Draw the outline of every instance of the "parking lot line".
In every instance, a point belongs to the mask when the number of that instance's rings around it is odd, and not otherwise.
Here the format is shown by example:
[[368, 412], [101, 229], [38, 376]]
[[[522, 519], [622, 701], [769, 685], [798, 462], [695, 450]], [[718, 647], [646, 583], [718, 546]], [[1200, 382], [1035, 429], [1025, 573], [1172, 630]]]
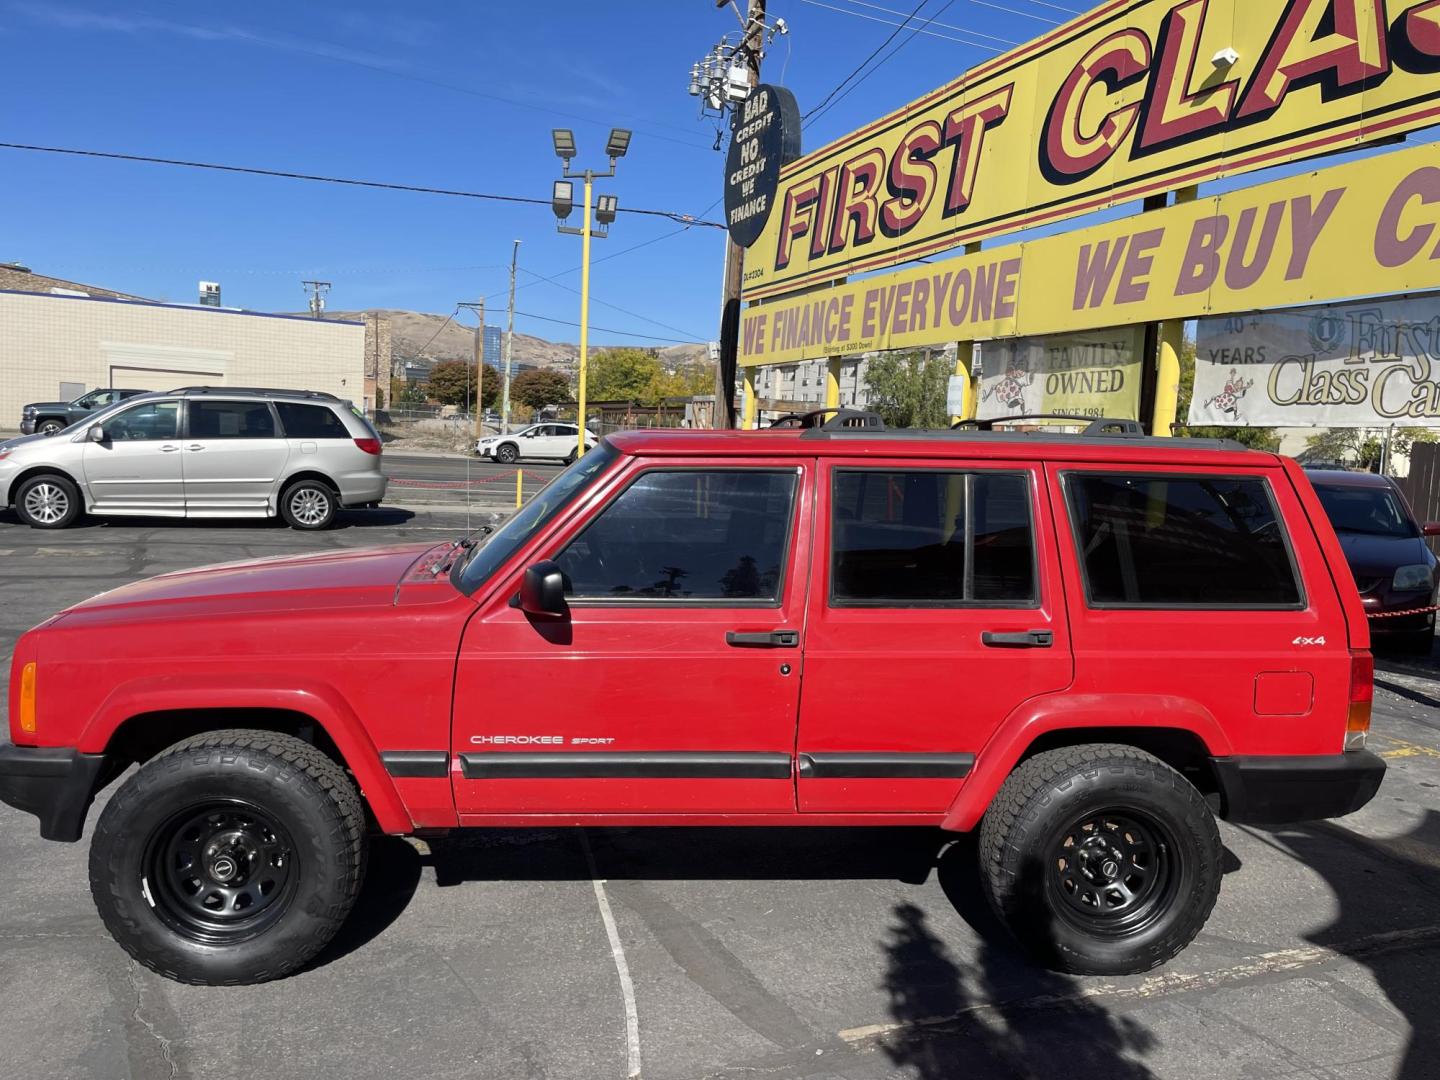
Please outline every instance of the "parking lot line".
[[636, 998], [627, 960], [604, 886], [604, 879], [600, 878], [586, 831], [583, 827], [578, 831], [597, 902], [607, 935], [621, 988], [626, 1020], [627, 1064], [627, 1079], [636, 1080], [641, 1076], [641, 1055]]

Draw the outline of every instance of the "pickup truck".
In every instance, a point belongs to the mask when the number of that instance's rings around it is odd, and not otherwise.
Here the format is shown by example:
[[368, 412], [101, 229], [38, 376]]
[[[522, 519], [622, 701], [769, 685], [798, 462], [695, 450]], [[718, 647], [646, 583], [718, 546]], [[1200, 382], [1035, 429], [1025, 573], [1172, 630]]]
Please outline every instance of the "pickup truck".
[[107, 388], [93, 390], [69, 402], [43, 402], [27, 404], [23, 407], [20, 427], [22, 434], [35, 434], [52, 435], [95, 412], [112, 404], [146, 392], [145, 390]]

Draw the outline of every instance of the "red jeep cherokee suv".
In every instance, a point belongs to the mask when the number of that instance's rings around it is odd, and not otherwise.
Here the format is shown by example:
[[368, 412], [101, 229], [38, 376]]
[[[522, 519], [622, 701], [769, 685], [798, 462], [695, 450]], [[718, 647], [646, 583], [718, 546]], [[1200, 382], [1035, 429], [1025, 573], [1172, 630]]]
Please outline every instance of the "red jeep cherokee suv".
[[38, 816], [43, 837], [75, 842], [97, 790], [136, 764], [93, 827], [91, 889], [107, 928], [138, 961], [178, 980], [221, 985], [283, 976], [316, 955], [344, 920], [362, 883], [368, 828], [396, 835], [469, 826], [646, 825], [914, 825], [978, 831], [982, 878], [996, 911], [1045, 962], [1075, 973], [1137, 973], [1174, 957], [1198, 932], [1218, 898], [1222, 850], [1215, 819], [1271, 824], [1346, 814], [1375, 795], [1385, 764], [1365, 749], [1373, 671], [1365, 618], [1339, 543], [1309, 482], [1293, 461], [1224, 443], [1112, 436], [1098, 423], [1082, 434], [854, 429], [842, 416], [806, 429], [751, 433], [644, 432], [608, 437], [495, 532], [462, 541], [236, 563], [154, 577], [90, 598], [27, 632], [15, 646], [9, 701], [11, 745], [0, 749], [0, 799]]

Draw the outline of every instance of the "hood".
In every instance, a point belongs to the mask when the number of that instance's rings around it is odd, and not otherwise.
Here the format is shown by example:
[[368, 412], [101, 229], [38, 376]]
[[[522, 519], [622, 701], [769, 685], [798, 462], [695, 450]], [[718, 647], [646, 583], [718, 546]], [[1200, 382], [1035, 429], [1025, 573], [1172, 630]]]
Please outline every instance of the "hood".
[[1336, 532], [1353, 574], [1357, 578], [1390, 577], [1398, 567], [1407, 565], [1430, 564], [1432, 560], [1424, 540], [1419, 537], [1382, 536], [1353, 532]]
[[0, 449], [13, 451], [29, 444], [48, 443], [53, 445], [55, 437], [37, 433], [29, 435], [23, 435], [0, 441]]
[[71, 408], [74, 403], [65, 401], [55, 401], [53, 402], [39, 402], [26, 404], [22, 409], [39, 410], [63, 410]]
[[104, 614], [125, 617], [197, 615], [203, 616], [282, 609], [288, 612], [339, 607], [393, 605], [399, 584], [409, 571], [423, 571], [428, 553], [444, 554], [450, 545], [418, 544], [249, 560], [178, 571], [138, 581], [97, 595], [66, 610], [66, 617]]

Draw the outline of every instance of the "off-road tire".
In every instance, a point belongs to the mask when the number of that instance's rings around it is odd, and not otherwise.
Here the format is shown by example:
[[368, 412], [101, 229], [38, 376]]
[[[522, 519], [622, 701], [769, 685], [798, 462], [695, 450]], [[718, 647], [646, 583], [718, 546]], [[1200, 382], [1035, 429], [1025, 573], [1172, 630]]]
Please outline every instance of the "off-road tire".
[[514, 463], [518, 460], [519, 456], [518, 448], [512, 443], [503, 443], [495, 449], [495, 460], [500, 463], [508, 465]]
[[[65, 476], [55, 473], [31, 476], [16, 488], [14, 496], [14, 509], [20, 520], [33, 528], [44, 529], [61, 529], [76, 523], [83, 516], [84, 510], [82, 498], [76, 485]], [[47, 519], [42, 503], [54, 506], [53, 500], [42, 500], [41, 496], [48, 489], [64, 499], [65, 509], [58, 517]], [[33, 508], [29, 503], [40, 500]]]
[[[1208, 919], [1219, 893], [1222, 847], [1214, 817], [1202, 794], [1183, 776], [1150, 754], [1126, 745], [1086, 744], [1040, 753], [1020, 764], [1004, 783], [985, 815], [978, 842], [982, 884], [992, 906], [1018, 940], [1051, 967], [1076, 974], [1131, 974], [1147, 971], [1173, 958], [1190, 943]], [[1168, 868], [1169, 887], [1156, 894], [1146, 919], [1131, 926], [1099, 931], [1066, 895], [1066, 864], [1073, 879], [1075, 847], [1065, 847], [1078, 823], [1109, 815], [1149, 822], [1156, 830], [1159, 865]]]
[[303, 479], [288, 485], [282, 493], [279, 502], [281, 519], [291, 528], [308, 531], [318, 531], [326, 529], [333, 525], [339, 510], [339, 497], [336, 491], [327, 484], [317, 480]]
[[[89, 863], [91, 891], [102, 920], [116, 941], [137, 961], [159, 974], [181, 982], [216, 986], [259, 983], [287, 975], [314, 958], [336, 934], [360, 893], [367, 856], [366, 817], [359, 794], [345, 770], [316, 748], [292, 736], [253, 730], [223, 730], [195, 736], [173, 745], [145, 764], [121, 786], [101, 815], [92, 840]], [[244, 800], [278, 821], [295, 846], [289, 872], [295, 879], [282, 908], [264, 928], [244, 939], [214, 944], [196, 940], [177, 930], [161, 916], [145, 881], [153, 840], [166, 823], [193, 807], [224, 799]]]

